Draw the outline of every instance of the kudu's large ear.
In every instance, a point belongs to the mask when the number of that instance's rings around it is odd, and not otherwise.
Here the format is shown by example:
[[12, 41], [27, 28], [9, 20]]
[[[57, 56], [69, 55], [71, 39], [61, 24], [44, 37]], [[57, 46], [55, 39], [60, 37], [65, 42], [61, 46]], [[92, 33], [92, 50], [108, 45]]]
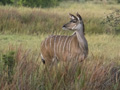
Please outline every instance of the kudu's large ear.
[[76, 19], [77, 21], [77, 17], [72, 14], [69, 13], [70, 18], [72, 19]]
[[78, 20], [82, 20], [82, 18], [78, 12], [76, 13], [78, 14], [76, 14], [78, 18]]

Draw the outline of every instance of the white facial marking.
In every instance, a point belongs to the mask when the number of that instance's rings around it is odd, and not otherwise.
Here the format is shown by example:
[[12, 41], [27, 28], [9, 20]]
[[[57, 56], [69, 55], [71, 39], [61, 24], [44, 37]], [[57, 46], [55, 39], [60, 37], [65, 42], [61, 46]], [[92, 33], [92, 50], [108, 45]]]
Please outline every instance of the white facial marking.
[[72, 30], [74, 30], [76, 28], [76, 24], [73, 28], [72, 26]]
[[82, 29], [84, 27], [80, 24], [79, 24], [77, 25], [76, 25], [75, 29], [78, 30]]
[[81, 20], [79, 19], [81, 18], [77, 17], [78, 20]]
[[76, 19], [72, 16], [70, 16], [71, 19]]
[[61, 29], [65, 30], [69, 30], [67, 28], [64, 27]]

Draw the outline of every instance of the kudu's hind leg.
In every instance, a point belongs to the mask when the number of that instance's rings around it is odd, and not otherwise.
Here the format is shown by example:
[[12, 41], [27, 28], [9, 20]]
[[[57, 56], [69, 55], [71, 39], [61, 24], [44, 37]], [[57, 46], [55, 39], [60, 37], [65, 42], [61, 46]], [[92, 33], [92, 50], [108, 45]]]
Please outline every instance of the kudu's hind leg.
[[45, 64], [45, 60], [41, 58], [41, 59], [43, 63], [44, 64]]
[[41, 55], [41, 59], [43, 63], [44, 65], [45, 63], [45, 58], [44, 60], [42, 53]]

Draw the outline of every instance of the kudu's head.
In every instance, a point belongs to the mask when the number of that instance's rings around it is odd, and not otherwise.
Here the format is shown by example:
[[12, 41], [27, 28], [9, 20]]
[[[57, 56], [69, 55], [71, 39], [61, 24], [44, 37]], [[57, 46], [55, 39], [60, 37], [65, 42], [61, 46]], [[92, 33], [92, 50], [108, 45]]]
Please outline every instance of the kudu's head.
[[63, 25], [63, 29], [66, 30], [73, 30], [71, 31], [83, 30], [84, 33], [84, 24], [82, 20], [82, 16], [81, 18], [80, 14], [77, 13], [77, 15], [76, 13], [77, 17], [72, 14], [69, 14], [71, 20], [67, 23], [68, 24]]

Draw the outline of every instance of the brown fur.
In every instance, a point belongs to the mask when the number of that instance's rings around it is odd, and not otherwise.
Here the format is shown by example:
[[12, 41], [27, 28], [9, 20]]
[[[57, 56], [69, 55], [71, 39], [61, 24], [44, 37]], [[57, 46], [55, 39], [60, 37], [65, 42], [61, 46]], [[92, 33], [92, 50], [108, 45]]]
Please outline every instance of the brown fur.
[[88, 46], [87, 41], [84, 36], [84, 24], [82, 20], [82, 18], [77, 12], [77, 17], [71, 14], [70, 13], [71, 21], [64, 25], [63, 28], [63, 29], [67, 30], [66, 29], [75, 31], [75, 33], [73, 35], [69, 36], [62, 36], [58, 35], [50, 36], [43, 41], [41, 47], [41, 57], [43, 61], [43, 63], [50, 63], [54, 61], [64, 61], [75, 60], [73, 59], [80, 61], [84, 60], [87, 56], [88, 52]]
[[[46, 40], [42, 42], [41, 48], [41, 52], [43, 56], [46, 63], [48, 62], [52, 62], [52, 59], [55, 58], [58, 60], [66, 61], [69, 60], [74, 59], [78, 55], [80, 54], [79, 43], [77, 39], [77, 36], [76, 35], [68, 36], [58, 36], [60, 35], [56, 36], [58, 35], [54, 36], [51, 36], [47, 38], [46, 39]], [[51, 48], [50, 45], [50, 38], [51, 40]], [[55, 47], [55, 51], [54, 53], [54, 49]], [[56, 42], [55, 40], [56, 37]], [[68, 38], [67, 40], [65, 39]], [[61, 37], [61, 39], [59, 38]], [[66, 40], [66, 44], [65, 42]], [[80, 58], [79, 56], [78, 58]], [[60, 39], [60, 42], [59, 40]]]

